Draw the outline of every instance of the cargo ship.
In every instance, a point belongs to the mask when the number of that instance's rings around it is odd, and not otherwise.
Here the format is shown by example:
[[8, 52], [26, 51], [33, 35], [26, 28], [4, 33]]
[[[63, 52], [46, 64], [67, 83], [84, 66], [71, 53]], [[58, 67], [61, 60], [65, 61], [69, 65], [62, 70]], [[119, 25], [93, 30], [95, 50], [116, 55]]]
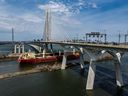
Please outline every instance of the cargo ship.
[[[18, 59], [18, 62], [21, 64], [31, 64], [42, 63], [51, 62], [58, 61], [62, 61], [63, 57], [63, 53], [59, 54], [57, 53], [53, 54], [49, 53], [45, 54], [45, 58], [42, 53], [38, 54], [32, 53], [24, 53], [20, 55]], [[67, 60], [72, 60], [79, 59], [79, 54], [70, 54], [67, 56]]]

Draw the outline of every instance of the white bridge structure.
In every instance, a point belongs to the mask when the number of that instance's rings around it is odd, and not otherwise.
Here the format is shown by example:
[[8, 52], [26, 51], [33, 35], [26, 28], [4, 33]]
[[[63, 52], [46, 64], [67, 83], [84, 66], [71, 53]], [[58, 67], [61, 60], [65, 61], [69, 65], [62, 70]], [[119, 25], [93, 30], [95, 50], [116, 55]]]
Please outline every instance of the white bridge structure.
[[[78, 51], [79, 49], [80, 54], [80, 58], [79, 63], [82, 70], [84, 67], [84, 63], [85, 59], [84, 56], [85, 54], [88, 55], [89, 60], [87, 60], [91, 63], [89, 63], [89, 67], [87, 79], [86, 89], [88, 90], [92, 90], [94, 85], [95, 76], [96, 72], [96, 63], [99, 59], [100, 56], [101, 58], [104, 54], [108, 53], [112, 56], [114, 61], [115, 61], [115, 66], [116, 80], [117, 86], [122, 87], [124, 84], [123, 83], [121, 69], [121, 59], [124, 53], [128, 52], [128, 46], [126, 45], [114, 45], [106, 44], [108, 45], [104, 44], [96, 44], [84, 43], [80, 43], [64, 42], [52, 42], [48, 41], [50, 42], [33, 42], [33, 44], [38, 45], [40, 43], [48, 45], [48, 44], [52, 45], [53, 44], [58, 44], [62, 46], [64, 50], [63, 60], [62, 61], [62, 65], [61, 69], [64, 70], [66, 68], [67, 60], [67, 56], [70, 49], [71, 51], [72, 49], [72, 52], [77, 49]], [[70, 46], [69, 49], [65, 49], [65, 46]], [[46, 51], [42, 51], [45, 52], [46, 52], [47, 49], [45, 48], [42, 49]]]
[[[112, 57], [113, 55], [113, 59], [115, 62], [115, 66], [116, 80], [117, 86], [122, 87], [124, 84], [122, 79], [121, 66], [121, 59], [124, 53], [127, 52], [128, 52], [128, 46], [124, 45], [118, 45], [102, 44], [97, 44], [85, 43], [81, 43], [65, 42], [52, 42], [51, 39], [51, 14], [50, 10], [46, 10], [46, 14], [45, 25], [43, 36], [43, 41], [39, 42], [32, 42], [28, 44], [33, 47], [39, 51], [45, 53], [47, 49], [47, 46], [50, 45], [52, 51], [52, 44], [57, 44], [62, 46], [64, 51], [64, 53], [62, 63], [61, 69], [64, 70], [66, 68], [67, 60], [68, 51], [71, 50], [74, 52], [77, 48], [78, 51], [79, 49], [80, 57], [79, 63], [82, 70], [84, 67], [84, 63], [85, 59], [84, 56], [85, 54], [88, 55], [89, 60], [87, 60], [91, 63], [89, 63], [89, 67], [87, 79], [86, 89], [88, 90], [92, 90], [94, 87], [94, 83], [96, 72], [96, 62], [98, 61], [99, 57], [107, 53], [111, 54]], [[68, 49], [65, 49], [65, 46], [72, 46]], [[45, 46], [41, 48], [39, 45], [45, 45]], [[24, 52], [24, 48], [22, 44], [22, 49]], [[17, 48], [16, 46], [15, 49]], [[19, 52], [20, 54], [20, 49]]]

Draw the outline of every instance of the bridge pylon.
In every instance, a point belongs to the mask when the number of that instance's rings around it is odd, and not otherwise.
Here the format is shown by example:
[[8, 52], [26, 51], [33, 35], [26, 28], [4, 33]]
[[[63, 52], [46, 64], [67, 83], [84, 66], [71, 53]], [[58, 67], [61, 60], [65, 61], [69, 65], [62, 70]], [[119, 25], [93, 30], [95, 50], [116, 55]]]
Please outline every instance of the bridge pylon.
[[46, 9], [45, 12], [45, 23], [44, 27], [43, 40], [44, 41], [46, 42], [51, 40], [51, 9]]

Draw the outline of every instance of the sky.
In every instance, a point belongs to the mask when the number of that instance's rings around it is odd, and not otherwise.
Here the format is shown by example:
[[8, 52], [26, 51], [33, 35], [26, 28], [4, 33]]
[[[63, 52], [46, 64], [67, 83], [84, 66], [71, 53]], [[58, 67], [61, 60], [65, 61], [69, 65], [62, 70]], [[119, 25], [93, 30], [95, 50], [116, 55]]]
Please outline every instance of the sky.
[[106, 33], [107, 35], [107, 40], [110, 41], [118, 41], [118, 35], [120, 32], [121, 36], [121, 41], [124, 42], [124, 34], [128, 34], [128, 0], [0, 0], [0, 41], [6, 41], [11, 40], [11, 31], [12, 27], [14, 28], [15, 38], [16, 41], [18, 41], [40, 39], [43, 37], [44, 28], [45, 14], [45, 8], [50, 7], [52, 11], [52, 40], [68, 40], [76, 38], [82, 39], [84, 38], [86, 33], [93, 32], [97, 32]]

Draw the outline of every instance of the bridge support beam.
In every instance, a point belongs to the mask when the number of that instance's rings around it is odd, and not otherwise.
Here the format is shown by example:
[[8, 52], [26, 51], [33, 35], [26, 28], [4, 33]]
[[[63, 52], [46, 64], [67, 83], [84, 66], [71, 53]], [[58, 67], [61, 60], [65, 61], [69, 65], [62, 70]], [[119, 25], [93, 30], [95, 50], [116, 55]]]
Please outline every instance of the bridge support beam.
[[43, 58], [47, 57], [46, 56], [46, 49], [44, 47], [43, 52]]
[[39, 52], [41, 52], [41, 49], [43, 48], [39, 47]]
[[22, 53], [24, 53], [24, 45], [22, 45]]
[[17, 53], [17, 45], [15, 45], [14, 48], [14, 53]]
[[75, 55], [76, 51], [75, 47], [74, 49], [73, 47], [73, 55]]
[[116, 53], [116, 54], [118, 61], [116, 62], [115, 63], [116, 76], [116, 80], [117, 86], [122, 87], [124, 85], [123, 82], [121, 70], [121, 54], [120, 53]]
[[82, 70], [84, 67], [84, 60], [83, 55], [84, 53], [83, 48], [80, 48], [80, 66]]
[[91, 58], [90, 62], [88, 74], [86, 88], [88, 90], [93, 90], [94, 83], [95, 77], [96, 65], [95, 65], [93, 60]]
[[54, 45], [50, 44], [50, 49], [53, 54], [53, 46]]
[[116, 80], [117, 86], [122, 87], [123, 85], [123, 81], [121, 72], [121, 68], [120, 63], [115, 63], [116, 75]]
[[59, 56], [61, 56], [61, 51], [59, 49]]
[[67, 52], [65, 50], [64, 53], [62, 63], [61, 68], [63, 71], [66, 67], [67, 59]]
[[21, 46], [20, 45], [16, 46], [18, 47], [18, 53], [21, 53]]

